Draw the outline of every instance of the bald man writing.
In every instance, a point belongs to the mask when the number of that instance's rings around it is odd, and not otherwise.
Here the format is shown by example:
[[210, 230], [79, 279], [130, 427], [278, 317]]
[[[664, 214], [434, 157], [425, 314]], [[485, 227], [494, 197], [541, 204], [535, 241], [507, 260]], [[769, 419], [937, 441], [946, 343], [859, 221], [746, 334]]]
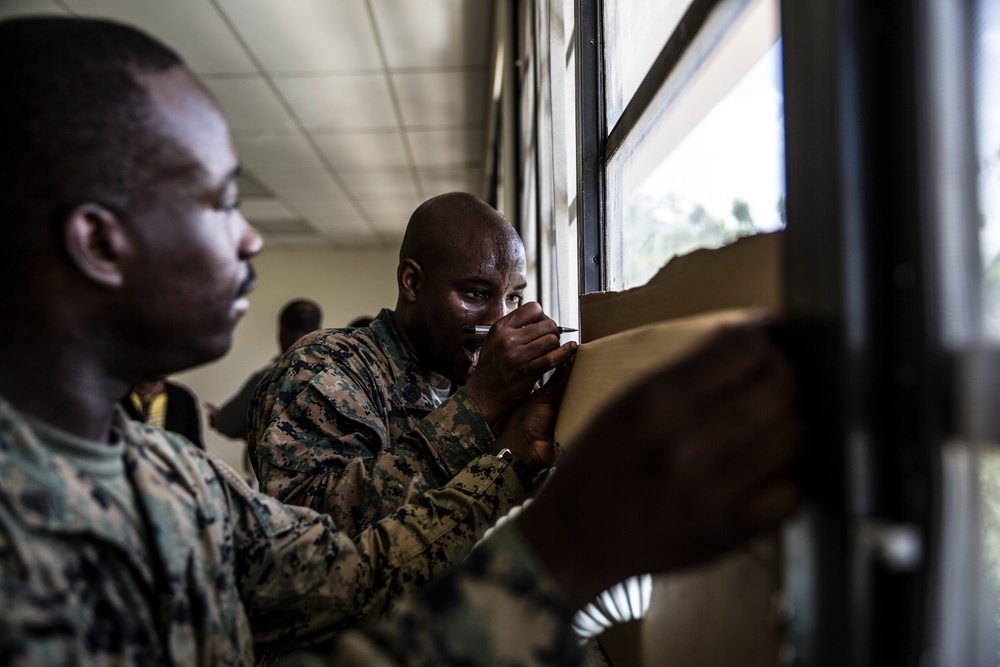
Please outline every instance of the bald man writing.
[[[340, 528], [352, 535], [427, 492], [445, 498], [456, 485], [485, 499], [496, 515], [481, 517], [455, 517], [460, 527], [437, 538], [470, 546], [499, 515], [524, 499], [535, 473], [552, 463], [551, 430], [558, 381], [522, 405], [541, 375], [571, 359], [576, 343], [560, 344], [557, 326], [536, 303], [521, 305], [525, 281], [525, 249], [515, 230], [501, 214], [481, 200], [467, 193], [449, 193], [432, 198], [414, 211], [401, 246], [397, 276], [398, 298], [395, 310], [384, 309], [368, 328], [322, 330], [302, 339], [288, 351], [259, 386], [251, 406], [251, 433], [262, 490], [288, 503], [306, 506], [332, 515]], [[467, 325], [494, 325], [489, 336], [462, 332]]]

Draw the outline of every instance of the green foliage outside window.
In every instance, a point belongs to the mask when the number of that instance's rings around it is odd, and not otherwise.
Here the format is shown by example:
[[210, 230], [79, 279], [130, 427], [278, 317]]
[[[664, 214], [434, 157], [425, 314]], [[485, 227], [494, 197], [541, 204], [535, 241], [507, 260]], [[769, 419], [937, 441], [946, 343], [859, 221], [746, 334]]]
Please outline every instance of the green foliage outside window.
[[[646, 283], [671, 257], [685, 254], [700, 248], [714, 248], [726, 245], [741, 237], [752, 235], [760, 230], [746, 201], [739, 199], [733, 199], [730, 216], [716, 217], [699, 204], [685, 203], [676, 193], [668, 193], [656, 196], [640, 195], [630, 198], [626, 205], [624, 220], [623, 246], [626, 250], [623, 259], [625, 283], [632, 286]], [[776, 204], [776, 213], [783, 227], [785, 223], [785, 200], [782, 196]]]

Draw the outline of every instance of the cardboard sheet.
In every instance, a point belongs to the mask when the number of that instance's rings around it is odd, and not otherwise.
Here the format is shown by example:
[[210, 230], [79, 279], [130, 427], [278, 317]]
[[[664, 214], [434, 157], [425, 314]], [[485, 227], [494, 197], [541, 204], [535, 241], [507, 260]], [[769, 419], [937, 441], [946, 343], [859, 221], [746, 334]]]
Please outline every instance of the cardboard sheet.
[[755, 306], [778, 314], [783, 309], [781, 271], [783, 232], [773, 232], [743, 238], [723, 248], [698, 250], [686, 255], [674, 257], [645, 285], [621, 292], [601, 292], [582, 295], [580, 299], [581, 341], [586, 342], [649, 323], [725, 309]]
[[721, 327], [765, 316], [762, 309], [731, 309], [646, 325], [601, 338], [579, 346], [555, 428], [555, 445], [558, 453], [568, 447], [600, 409], [628, 387], [657, 370], [677, 360], [706, 341]]
[[[647, 285], [623, 292], [586, 294], [581, 297], [581, 344], [556, 426], [556, 440], [569, 446], [603, 404], [646, 373], [683, 355], [712, 334], [719, 326], [765, 313], [780, 314], [783, 308], [782, 261], [782, 232], [747, 237], [717, 250], [700, 250], [671, 260]], [[728, 667], [732, 665], [778, 667], [782, 636], [771, 625], [775, 600], [780, 600], [782, 564], [778, 538], [764, 538], [704, 567], [655, 577], [651, 608], [643, 620], [609, 628], [599, 639], [613, 667]]]

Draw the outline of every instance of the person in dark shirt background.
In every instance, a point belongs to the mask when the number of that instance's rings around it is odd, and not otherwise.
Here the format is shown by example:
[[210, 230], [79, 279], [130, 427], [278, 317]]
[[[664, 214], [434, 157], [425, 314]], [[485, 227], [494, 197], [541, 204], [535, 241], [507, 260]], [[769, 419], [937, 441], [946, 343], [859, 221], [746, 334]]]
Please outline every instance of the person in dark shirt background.
[[133, 419], [183, 435], [201, 450], [206, 449], [201, 434], [201, 425], [197, 399], [190, 390], [178, 384], [169, 382], [163, 377], [134, 384], [130, 393], [119, 402], [129, 415]]

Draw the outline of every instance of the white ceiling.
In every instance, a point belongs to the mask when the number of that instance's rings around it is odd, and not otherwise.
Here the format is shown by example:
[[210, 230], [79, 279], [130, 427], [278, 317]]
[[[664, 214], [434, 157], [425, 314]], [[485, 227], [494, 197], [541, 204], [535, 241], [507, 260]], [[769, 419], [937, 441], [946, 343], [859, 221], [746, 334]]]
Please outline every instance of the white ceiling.
[[481, 194], [490, 90], [489, 72], [493, 0], [0, 0], [0, 17], [41, 13], [115, 18], [144, 29], [176, 49], [216, 95], [228, 117], [246, 175], [241, 185], [244, 214], [258, 227], [272, 247], [396, 248], [411, 211], [423, 200], [443, 191], [464, 190]]

